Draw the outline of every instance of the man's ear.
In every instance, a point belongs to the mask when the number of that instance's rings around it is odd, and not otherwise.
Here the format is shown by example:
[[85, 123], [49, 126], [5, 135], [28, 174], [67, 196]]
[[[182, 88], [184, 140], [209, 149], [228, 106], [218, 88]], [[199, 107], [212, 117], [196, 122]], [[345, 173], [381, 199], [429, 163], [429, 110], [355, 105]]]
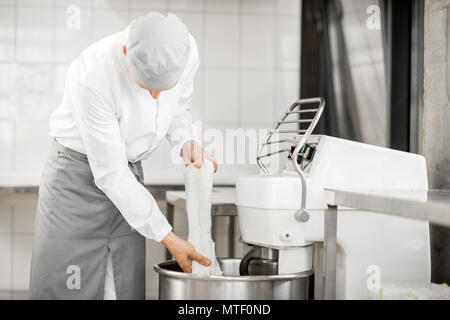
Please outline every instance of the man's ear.
[[127, 50], [125, 45], [122, 46], [123, 52], [123, 54], [126, 55], [127, 54]]

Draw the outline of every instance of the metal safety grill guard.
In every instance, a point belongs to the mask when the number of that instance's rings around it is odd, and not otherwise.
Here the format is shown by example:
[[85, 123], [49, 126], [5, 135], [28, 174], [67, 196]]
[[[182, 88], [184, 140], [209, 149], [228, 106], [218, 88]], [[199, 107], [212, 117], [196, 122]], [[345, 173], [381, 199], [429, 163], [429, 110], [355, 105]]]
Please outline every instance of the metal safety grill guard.
[[[295, 217], [300, 220], [304, 211], [305, 213], [306, 199], [306, 180], [303, 172], [297, 161], [299, 155], [303, 156], [304, 151], [304, 147], [317, 124], [323, 112], [325, 105], [325, 100], [321, 97], [314, 98], [302, 99], [297, 101], [288, 108], [279, 121], [278, 120], [269, 132], [267, 137], [263, 143], [259, 146], [257, 156], [257, 162], [263, 175], [268, 175], [268, 171], [261, 159], [282, 153], [288, 153], [292, 161], [294, 167], [301, 179], [302, 187], [301, 209]], [[274, 134], [294, 134], [293, 138], [274, 139]], [[288, 125], [286, 124], [298, 124], [298, 128], [294, 129], [283, 130], [282, 126]], [[269, 151], [267, 147], [272, 145], [278, 145], [279, 149], [275, 151]], [[317, 108], [310, 108], [310, 104], [318, 104]], [[301, 127], [309, 124], [306, 130]], [[297, 136], [301, 136], [299, 142]], [[302, 116], [308, 117], [303, 120]], [[294, 150], [292, 147], [295, 145]]]

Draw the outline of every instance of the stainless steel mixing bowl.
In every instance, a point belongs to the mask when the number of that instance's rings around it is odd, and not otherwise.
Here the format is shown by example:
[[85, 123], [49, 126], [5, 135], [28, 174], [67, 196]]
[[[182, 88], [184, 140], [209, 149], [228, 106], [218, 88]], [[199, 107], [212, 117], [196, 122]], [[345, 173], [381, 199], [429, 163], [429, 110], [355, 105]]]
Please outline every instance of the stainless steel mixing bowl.
[[310, 287], [313, 270], [299, 273], [284, 275], [256, 276], [239, 276], [239, 267], [241, 259], [221, 258], [218, 259], [224, 275], [222, 276], [203, 276], [185, 273], [181, 270], [175, 260], [168, 261], [155, 265], [154, 269], [159, 275], [159, 299], [183, 299], [226, 300], [230, 299], [245, 300], [280, 300], [284, 299], [295, 300], [304, 300], [310, 298]]

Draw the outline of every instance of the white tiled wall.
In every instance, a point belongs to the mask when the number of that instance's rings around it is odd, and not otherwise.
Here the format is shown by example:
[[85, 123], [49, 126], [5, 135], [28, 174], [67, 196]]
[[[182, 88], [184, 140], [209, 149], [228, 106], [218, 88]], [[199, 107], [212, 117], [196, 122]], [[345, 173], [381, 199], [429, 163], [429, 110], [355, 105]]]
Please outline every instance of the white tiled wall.
[[[201, 66], [197, 76], [192, 111], [195, 120], [202, 120], [204, 127], [221, 129], [244, 127], [268, 128], [284, 109], [298, 97], [299, 87], [299, 22], [300, 0], [29, 0], [0, 0], [0, 185], [37, 185], [48, 147], [47, 124], [49, 116], [59, 103], [62, 97], [64, 86], [63, 80], [68, 65], [84, 48], [97, 39], [125, 28], [131, 20], [152, 10], [175, 12], [184, 21], [198, 42]], [[170, 149], [166, 142], [144, 165], [147, 183], [176, 184], [182, 183], [182, 166], [177, 166], [169, 161]], [[233, 183], [236, 175], [247, 172], [250, 166], [242, 165], [223, 165], [216, 176], [216, 183]], [[69, 29], [68, 24], [74, 4], [80, 9], [80, 29]]]

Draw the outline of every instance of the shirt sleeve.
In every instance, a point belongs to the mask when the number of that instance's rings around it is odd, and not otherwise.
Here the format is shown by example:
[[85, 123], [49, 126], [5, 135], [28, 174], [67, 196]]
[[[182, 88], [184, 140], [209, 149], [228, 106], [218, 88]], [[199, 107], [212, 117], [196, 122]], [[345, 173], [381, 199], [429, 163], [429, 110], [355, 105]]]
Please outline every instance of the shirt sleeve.
[[189, 62], [188, 62], [185, 74], [181, 78], [180, 89], [181, 91], [176, 113], [173, 117], [166, 136], [174, 151], [179, 155], [185, 142], [191, 140], [197, 140], [190, 110], [190, 103], [193, 97], [194, 87], [194, 78], [199, 66], [199, 60], [197, 48], [195, 41], [192, 37], [191, 39], [192, 49], [192, 55]]
[[111, 103], [98, 92], [85, 86], [77, 81], [73, 81], [69, 89], [74, 118], [80, 133], [94, 178], [96, 186], [104, 192], [119, 210], [128, 224], [145, 237], [160, 241], [170, 232], [172, 228], [158, 207], [156, 201], [143, 185], [138, 181], [128, 166], [125, 145], [121, 135], [118, 119]]

